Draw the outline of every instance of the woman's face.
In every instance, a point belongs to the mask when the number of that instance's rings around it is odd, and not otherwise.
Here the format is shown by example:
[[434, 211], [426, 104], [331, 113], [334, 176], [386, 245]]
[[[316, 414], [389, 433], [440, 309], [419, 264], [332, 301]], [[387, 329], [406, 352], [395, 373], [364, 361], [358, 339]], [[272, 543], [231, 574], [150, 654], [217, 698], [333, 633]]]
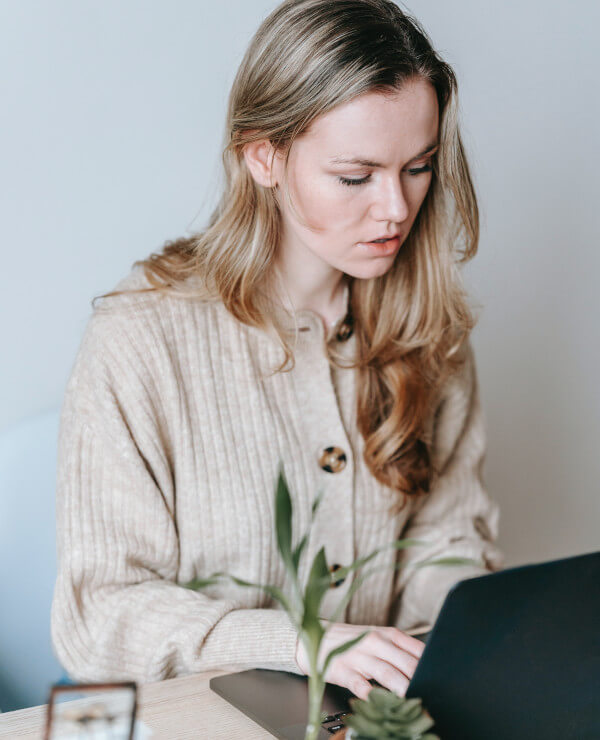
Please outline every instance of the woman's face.
[[[389, 268], [411, 228], [431, 183], [431, 159], [437, 148], [438, 126], [438, 103], [433, 85], [417, 78], [392, 96], [370, 92], [339, 106], [315, 120], [309, 130], [293, 143], [288, 164], [288, 185], [294, 206], [310, 226], [300, 223], [281, 192], [277, 190], [282, 216], [283, 231], [281, 245], [285, 262], [298, 264], [298, 257], [318, 270], [332, 268], [358, 278], [370, 278], [384, 274]], [[283, 176], [283, 156], [278, 154], [273, 161], [273, 182], [281, 183]], [[380, 244], [372, 244], [373, 239], [398, 235], [397, 239]]]

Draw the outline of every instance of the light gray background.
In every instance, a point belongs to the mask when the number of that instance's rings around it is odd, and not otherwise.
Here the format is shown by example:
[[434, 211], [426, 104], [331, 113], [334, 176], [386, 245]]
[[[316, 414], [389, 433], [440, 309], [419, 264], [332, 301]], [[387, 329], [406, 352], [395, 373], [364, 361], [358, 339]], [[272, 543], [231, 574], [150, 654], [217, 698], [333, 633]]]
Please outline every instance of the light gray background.
[[[0, 432], [22, 418], [59, 405], [94, 296], [112, 289], [134, 262], [161, 248], [162, 242], [204, 225], [219, 186], [220, 149], [226, 97], [238, 63], [255, 28], [276, 3], [263, 0], [149, 2], [145, 0], [53, 0], [0, 0], [2, 135], [0, 141], [2, 244]], [[441, 54], [453, 65], [459, 78], [463, 132], [481, 205], [482, 230], [479, 254], [465, 271], [469, 291], [482, 310], [473, 336], [488, 428], [486, 484], [502, 510], [500, 543], [511, 565], [590, 551], [599, 547], [600, 344], [597, 275], [600, 270], [599, 229], [598, 53], [595, 35], [600, 24], [600, 5], [593, 0], [570, 3], [551, 1], [414, 0], [405, 6], [421, 20]]]

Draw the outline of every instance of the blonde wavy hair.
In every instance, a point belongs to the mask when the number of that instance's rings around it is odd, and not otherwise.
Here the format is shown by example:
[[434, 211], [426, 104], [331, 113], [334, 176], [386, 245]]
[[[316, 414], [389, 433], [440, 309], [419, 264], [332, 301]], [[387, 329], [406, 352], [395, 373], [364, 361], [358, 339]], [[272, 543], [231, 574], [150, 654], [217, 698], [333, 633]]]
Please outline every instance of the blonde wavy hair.
[[[366, 92], [394, 93], [415, 77], [429, 81], [436, 91], [439, 108], [439, 148], [434, 158], [431, 185], [411, 230], [388, 273], [372, 279], [349, 279], [349, 308], [356, 337], [356, 362], [343, 364], [334, 346], [326, 345], [330, 363], [357, 369], [357, 426], [364, 440], [364, 459], [374, 478], [402, 495], [393, 497], [402, 509], [407, 497], [428, 493], [439, 471], [434, 469], [427, 420], [432, 419], [444, 380], [463, 365], [467, 340], [475, 323], [457, 267], [476, 255], [479, 233], [479, 217], [475, 193], [459, 130], [456, 77], [450, 66], [439, 57], [421, 25], [389, 0], [285, 0], [261, 23], [243, 58], [230, 91], [222, 156], [225, 178], [223, 192], [204, 231], [164, 243], [161, 251], [139, 261], [151, 286], [140, 291], [114, 291], [95, 298], [105, 298], [119, 293], [157, 291], [185, 297], [220, 300], [238, 321], [260, 328], [278, 338], [286, 358], [276, 372], [290, 370], [295, 366], [288, 332], [278, 322], [269, 285], [280, 236], [280, 212], [274, 190], [257, 185], [245, 163], [242, 148], [251, 141], [267, 138], [285, 155], [286, 169], [292, 145], [320, 115]], [[198, 290], [185, 291], [190, 277], [200, 278]]]

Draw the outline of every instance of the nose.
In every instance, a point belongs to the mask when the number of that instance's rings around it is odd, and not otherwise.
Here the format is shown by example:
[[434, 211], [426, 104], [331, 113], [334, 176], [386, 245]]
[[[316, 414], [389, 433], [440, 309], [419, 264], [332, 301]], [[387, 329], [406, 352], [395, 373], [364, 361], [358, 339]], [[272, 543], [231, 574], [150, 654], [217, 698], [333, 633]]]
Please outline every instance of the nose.
[[408, 204], [403, 192], [401, 183], [399, 178], [394, 176], [390, 176], [381, 179], [377, 193], [376, 199], [372, 207], [372, 215], [376, 220], [397, 222], [399, 223], [405, 221], [409, 214], [409, 209]]

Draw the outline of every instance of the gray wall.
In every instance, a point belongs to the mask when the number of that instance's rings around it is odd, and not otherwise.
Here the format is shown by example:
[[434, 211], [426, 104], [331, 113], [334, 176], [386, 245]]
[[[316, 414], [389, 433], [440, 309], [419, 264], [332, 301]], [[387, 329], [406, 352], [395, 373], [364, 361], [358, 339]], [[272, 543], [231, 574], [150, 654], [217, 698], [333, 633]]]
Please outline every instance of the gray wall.
[[[220, 147], [226, 94], [249, 38], [274, 3], [260, 0], [149, 2], [143, 0], [0, 1], [2, 132], [0, 146], [2, 246], [0, 432], [22, 417], [59, 405], [94, 295], [109, 290], [137, 260], [189, 229], [200, 228], [209, 212], [219, 183]], [[593, 36], [600, 23], [600, 6], [593, 0], [570, 3], [536, 0], [502, 2], [413, 0], [407, 7], [421, 20], [437, 47], [456, 70], [461, 91], [463, 131], [482, 208], [481, 252], [465, 271], [471, 295], [482, 308], [474, 339], [489, 439], [486, 467], [487, 488], [502, 506], [501, 541], [509, 565], [598, 549], [600, 512], [598, 445], [600, 438], [600, 346], [597, 323], [600, 301], [595, 288], [600, 267], [599, 232], [598, 56]]]

